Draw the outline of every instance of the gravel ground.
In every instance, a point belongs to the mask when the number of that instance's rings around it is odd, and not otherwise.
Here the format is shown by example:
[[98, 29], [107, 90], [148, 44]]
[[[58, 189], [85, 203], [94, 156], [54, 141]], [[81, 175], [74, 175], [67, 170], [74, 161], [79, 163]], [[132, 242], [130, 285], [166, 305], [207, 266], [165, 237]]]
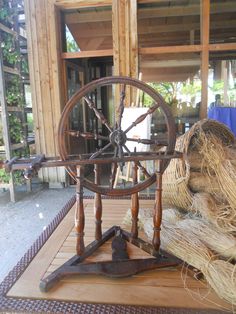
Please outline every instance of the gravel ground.
[[33, 191], [29, 193], [25, 192], [23, 188], [18, 188], [17, 193], [18, 202], [14, 203], [9, 202], [9, 192], [0, 192], [0, 272], [0, 283], [8, 273], [16, 264], [32, 244], [65, 204], [75, 193], [75, 189], [71, 187], [60, 189], [49, 189], [43, 185], [38, 183], [33, 186]]

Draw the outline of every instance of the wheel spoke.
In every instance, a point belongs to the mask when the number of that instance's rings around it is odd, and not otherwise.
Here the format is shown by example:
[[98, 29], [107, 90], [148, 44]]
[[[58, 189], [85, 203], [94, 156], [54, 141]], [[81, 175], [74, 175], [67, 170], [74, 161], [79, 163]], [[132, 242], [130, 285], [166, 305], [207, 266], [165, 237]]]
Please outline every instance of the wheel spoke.
[[123, 115], [124, 109], [124, 102], [126, 94], [125, 92], [126, 88], [126, 84], [124, 84], [122, 90], [120, 94], [120, 100], [119, 111], [118, 124], [118, 128], [121, 128], [121, 123]]
[[88, 140], [91, 139], [97, 140], [98, 139], [105, 140], [109, 141], [109, 137], [103, 136], [99, 134], [95, 133], [87, 132], [82, 132], [74, 130], [70, 130], [65, 132], [74, 137], [82, 137]]
[[[141, 163], [142, 162], [136, 161], [137, 165], [141, 170], [143, 173], [147, 178], [151, 177], [151, 176], [148, 172], [145, 167], [143, 167]], [[124, 146], [125, 150], [127, 151], [130, 156], [131, 154], [131, 153], [127, 146], [125, 144]]]
[[116, 162], [112, 164], [111, 175], [110, 182], [110, 186], [113, 190], [113, 188], [115, 181], [117, 173], [118, 165]]
[[154, 140], [156, 139], [152, 140], [148, 139], [132, 138], [127, 138], [127, 141], [131, 141], [147, 145], [151, 145], [166, 146], [168, 145], [167, 141], [163, 140]]
[[[110, 187], [113, 188], [116, 176], [118, 166], [117, 162], [113, 162], [115, 163], [112, 163], [111, 170], [110, 183]], [[116, 158], [117, 156], [117, 152], [118, 150], [116, 145], [114, 152], [114, 156], [112, 157]]]
[[109, 143], [102, 148], [98, 150], [98, 151], [91, 155], [89, 159], [93, 159], [97, 157], [98, 156], [112, 145], [112, 143]]
[[148, 109], [146, 113], [141, 115], [133, 122], [132, 123], [124, 132], [125, 133], [127, 133], [134, 127], [138, 124], [145, 120], [146, 117], [154, 112], [159, 106], [158, 104], [157, 104], [153, 106]]
[[97, 109], [96, 106], [93, 101], [86, 96], [83, 97], [87, 103], [89, 107], [89, 108], [93, 110], [96, 116], [101, 122], [101, 123], [105, 125], [110, 132], [112, 132], [112, 129], [109, 124], [107, 119], [105, 118], [104, 114]]

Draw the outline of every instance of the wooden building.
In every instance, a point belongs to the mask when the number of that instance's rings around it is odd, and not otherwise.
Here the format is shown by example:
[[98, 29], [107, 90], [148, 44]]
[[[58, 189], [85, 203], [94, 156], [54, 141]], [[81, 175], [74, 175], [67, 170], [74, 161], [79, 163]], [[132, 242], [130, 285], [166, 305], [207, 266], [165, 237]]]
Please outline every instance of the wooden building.
[[[236, 59], [236, 9], [235, 0], [89, 0], [25, 0], [29, 53], [30, 75], [32, 90], [37, 153], [44, 153], [48, 156], [58, 155], [57, 140], [57, 128], [61, 113], [66, 102], [74, 90], [96, 78], [109, 75], [124, 75], [137, 78], [141, 71], [143, 81], [149, 82], [172, 81], [184, 81], [192, 77], [200, 69], [202, 86], [200, 113], [199, 118], [207, 117], [208, 89], [208, 73], [209, 67], [215, 68], [215, 74], [224, 64], [220, 61]], [[54, 182], [65, 182], [65, 173], [58, 169], [45, 169], [43, 175], [44, 180]], [[66, 29], [70, 31], [80, 50], [76, 52], [68, 52], [66, 44]], [[85, 147], [82, 142], [80, 147]]]

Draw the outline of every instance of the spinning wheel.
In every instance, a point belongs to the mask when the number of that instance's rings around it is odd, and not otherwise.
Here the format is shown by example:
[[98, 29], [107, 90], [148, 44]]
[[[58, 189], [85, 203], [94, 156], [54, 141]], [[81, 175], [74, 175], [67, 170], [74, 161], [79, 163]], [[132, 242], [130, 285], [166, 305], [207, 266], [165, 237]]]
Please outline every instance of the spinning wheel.
[[[61, 157], [63, 161], [70, 160], [71, 157], [68, 152], [67, 145], [67, 140], [68, 136], [79, 137], [89, 140], [101, 140], [105, 144], [99, 150], [89, 154], [80, 155], [81, 158], [89, 163], [93, 160], [95, 164], [111, 163], [111, 171], [110, 182], [103, 186], [96, 183], [92, 182], [86, 178], [83, 179], [83, 186], [92, 191], [101, 194], [113, 196], [131, 195], [145, 189], [155, 181], [156, 177], [155, 172], [150, 173], [140, 162], [142, 160], [152, 160], [153, 153], [147, 152], [132, 152], [128, 147], [128, 142], [134, 142], [149, 145], [166, 146], [165, 155], [173, 154], [175, 145], [175, 125], [170, 110], [161, 96], [156, 91], [146, 84], [138, 80], [127, 77], [108, 77], [99, 79], [88, 84], [81, 89], [68, 101], [62, 114], [58, 129], [59, 151]], [[70, 115], [74, 107], [79, 103], [81, 107], [83, 102], [89, 109], [93, 111], [95, 117], [101, 124], [105, 126], [107, 135], [98, 134], [95, 132], [86, 132], [68, 129], [68, 123]], [[163, 115], [166, 126], [167, 132], [165, 139], [160, 140], [136, 138], [129, 138], [130, 131], [145, 120], [149, 116], [154, 115], [158, 110]], [[105, 116], [102, 111], [98, 109], [94, 101], [91, 96], [98, 88], [110, 88], [111, 92], [120, 88], [119, 104], [113, 104], [114, 108], [118, 108], [116, 120], [112, 125]], [[143, 97], [146, 95], [151, 103], [151, 107], [146, 109], [146, 113], [142, 114], [137, 118], [126, 128], [122, 130], [122, 121], [124, 112], [124, 108], [130, 106], [126, 98], [126, 92], [133, 90], [139, 95], [141, 91]], [[114, 188], [114, 183], [118, 165], [122, 168], [127, 160], [133, 160], [144, 175], [145, 179], [140, 183], [134, 182], [133, 185], [125, 188]], [[70, 175], [76, 180], [76, 173], [73, 167], [68, 166], [67, 169]], [[167, 159], [162, 162], [161, 170], [162, 174], [169, 163], [170, 159]]]
[[[160, 237], [162, 214], [162, 175], [172, 158], [180, 158], [181, 154], [174, 151], [176, 137], [174, 120], [168, 107], [161, 96], [157, 94], [155, 90], [140, 81], [126, 77], [108, 77], [91, 82], [79, 90], [67, 103], [60, 119], [58, 133], [60, 160], [56, 158], [46, 158], [42, 154], [30, 159], [20, 159], [14, 158], [5, 164], [5, 168], [9, 170], [24, 169], [27, 178], [42, 167], [65, 167], [69, 173], [76, 181], [76, 195], [75, 218], [76, 242], [76, 255], [45, 278], [40, 281], [40, 289], [45, 292], [55, 285], [60, 279], [67, 275], [82, 274], [101, 274], [113, 277], [129, 276], [145, 270], [177, 265], [179, 260], [167, 253], [160, 250]], [[132, 224], [130, 233], [117, 226], [114, 226], [102, 233], [102, 194], [113, 196], [131, 195], [131, 206]], [[153, 237], [152, 244], [146, 242], [138, 237], [138, 222], [139, 200], [138, 192], [148, 187], [156, 181], [155, 199], [153, 213]], [[144, 120], [157, 113], [162, 114], [167, 131], [164, 139], [156, 137], [155, 139], [131, 137], [130, 133], [136, 126], [140, 126]], [[71, 129], [69, 124], [70, 116], [78, 101], [80, 106], [86, 106], [103, 127], [103, 133], [92, 130], [79, 130]], [[95, 216], [95, 240], [85, 247], [84, 240], [85, 212], [83, 202], [83, 191], [84, 187], [95, 192], [94, 202]], [[118, 105], [114, 102], [113, 107], [118, 109], [114, 123], [109, 122], [104, 113], [97, 106], [92, 96], [100, 89], [108, 88], [110, 98], [119, 89], [121, 94], [113, 99], [118, 99]], [[151, 106], [138, 117], [133, 119], [130, 125], [123, 127], [122, 120], [125, 113], [125, 108], [131, 104], [127, 97], [136, 93], [142, 93], [142, 97], [147, 97]], [[103, 143], [98, 150], [88, 154], [70, 155], [67, 148], [67, 141], [70, 136], [86, 139], [88, 141], [99, 141]], [[118, 166], [122, 169], [127, 162], [133, 162], [133, 183], [129, 186], [120, 188], [114, 187], [114, 183]], [[92, 263], [87, 263], [86, 258], [92, 254], [110, 238], [114, 238], [112, 242], [112, 260]], [[126, 240], [149, 254], [153, 257], [142, 259], [130, 259], [127, 248]], [[145, 145], [155, 145], [159, 147], [165, 146], [165, 150], [154, 152], [133, 151], [128, 147], [130, 142]], [[105, 164], [111, 166], [111, 173], [107, 183], [101, 182], [101, 166]], [[87, 165], [94, 166], [94, 178], [93, 183], [86, 175], [84, 169]], [[156, 168], [151, 171], [143, 166], [141, 161], [153, 160], [157, 162]], [[138, 168], [144, 173], [144, 180], [138, 184], [137, 175]]]

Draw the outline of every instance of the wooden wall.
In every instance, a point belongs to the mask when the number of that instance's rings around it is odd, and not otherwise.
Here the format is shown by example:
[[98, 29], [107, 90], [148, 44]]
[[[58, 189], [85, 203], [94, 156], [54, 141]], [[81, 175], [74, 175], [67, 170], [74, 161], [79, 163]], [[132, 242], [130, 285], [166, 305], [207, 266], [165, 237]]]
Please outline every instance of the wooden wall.
[[[32, 94], [33, 111], [35, 127], [35, 131], [36, 153], [43, 153], [47, 156], [54, 156], [58, 155], [57, 140], [57, 128], [61, 113], [62, 104], [60, 94], [59, 73], [60, 69], [59, 64], [59, 53], [57, 35], [58, 31], [56, 25], [57, 9], [54, 5], [54, 0], [25, 0], [25, 6], [26, 22], [28, 41], [29, 60], [30, 74], [30, 79]], [[42, 177], [45, 182], [65, 182], [64, 170], [57, 168], [43, 169]]]
[[[109, 56], [113, 55], [114, 63], [114, 74], [138, 77], [138, 59], [144, 57], [155, 56], [169, 54], [200, 53], [201, 57], [202, 89], [202, 99], [200, 111], [200, 118], [205, 118], [207, 115], [207, 101], [208, 99], [207, 90], [209, 59], [209, 53], [219, 51], [236, 51], [236, 42], [220, 43], [214, 44], [209, 42], [209, 33], [210, 7], [214, 12], [219, 9], [219, 4], [208, 0], [200, 0], [201, 6], [200, 12], [201, 20], [200, 26], [201, 30], [201, 36], [200, 43], [194, 44], [190, 34], [190, 44], [173, 46], [158, 46], [138, 47], [137, 22], [137, 3], [142, 4], [152, 2], [159, 2], [159, 0], [62, 0], [25, 0], [29, 53], [30, 76], [33, 100], [33, 112], [35, 121], [36, 143], [36, 147], [37, 153], [43, 153], [47, 156], [53, 156], [58, 155], [57, 140], [57, 129], [62, 109], [64, 105], [62, 88], [60, 82], [63, 75], [60, 66], [66, 59], [77, 58], [105, 56]], [[112, 23], [113, 49], [83, 51], [72, 53], [63, 53], [59, 45], [58, 34], [60, 31], [60, 24], [57, 20], [59, 16], [59, 10], [63, 10], [90, 7], [98, 7], [101, 6], [112, 6]], [[61, 182], [65, 181], [64, 171], [57, 169], [45, 169], [43, 176], [43, 181]], [[234, 2], [229, 0], [228, 10], [234, 7]], [[193, 7], [188, 10], [197, 10]], [[172, 7], [172, 11], [176, 9]]]

